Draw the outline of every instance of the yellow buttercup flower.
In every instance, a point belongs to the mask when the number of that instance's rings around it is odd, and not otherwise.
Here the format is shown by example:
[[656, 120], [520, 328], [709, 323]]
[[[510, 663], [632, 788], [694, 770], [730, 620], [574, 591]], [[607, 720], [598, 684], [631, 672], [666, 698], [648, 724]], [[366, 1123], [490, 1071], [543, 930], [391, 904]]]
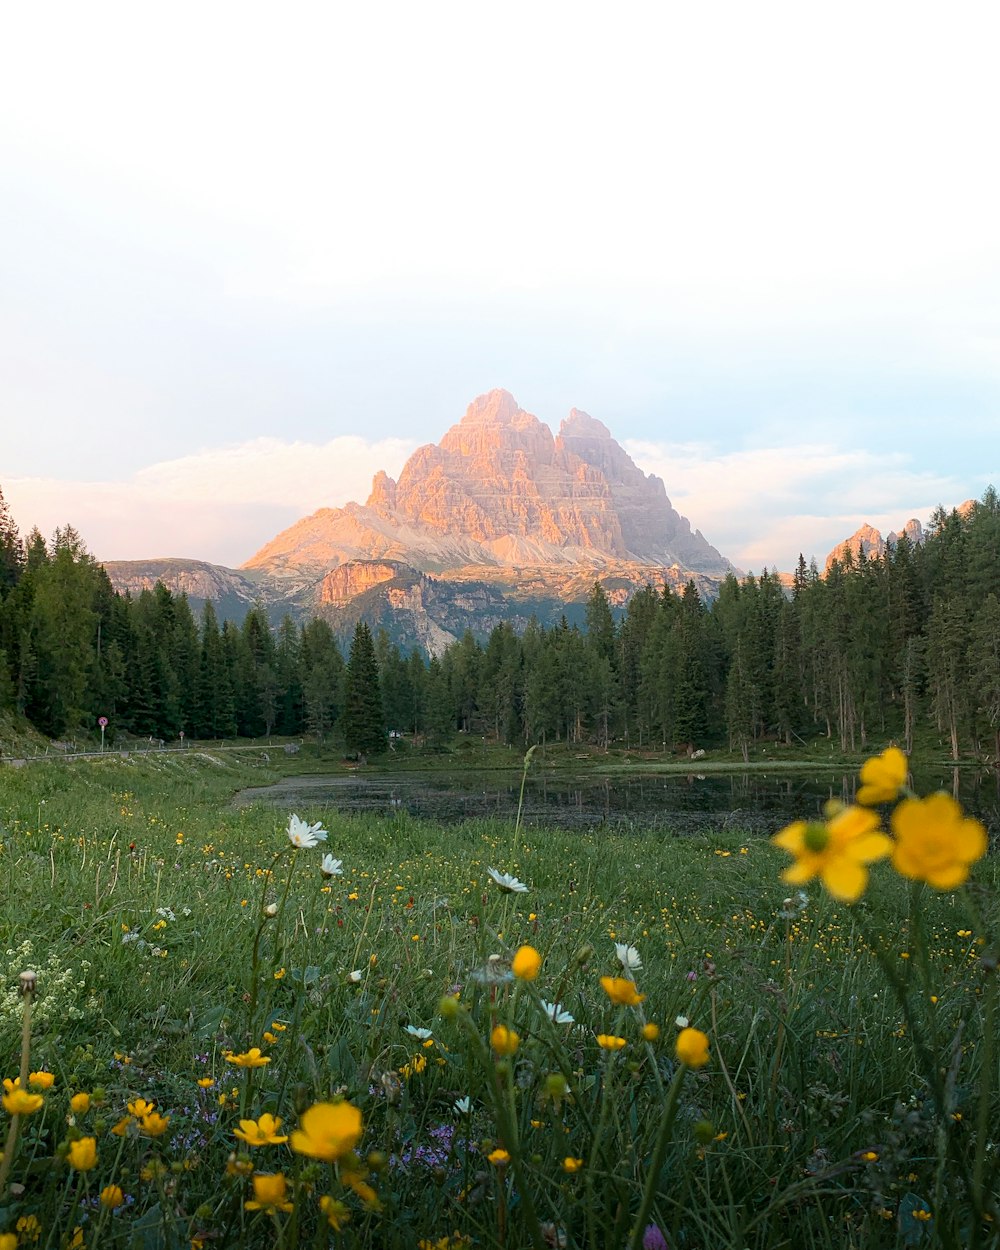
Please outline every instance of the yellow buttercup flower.
[[76, 1115], [81, 1115], [85, 1114], [89, 1111], [91, 1104], [91, 1095], [86, 1092], [78, 1092], [71, 1097], [70, 1102], [70, 1109]]
[[252, 1120], [240, 1120], [240, 1127], [234, 1131], [234, 1135], [253, 1147], [287, 1142], [288, 1136], [278, 1135], [282, 1120], [267, 1113], [261, 1115], [257, 1121]]
[[705, 1033], [697, 1029], [689, 1027], [684, 1029], [679, 1033], [676, 1043], [676, 1055], [679, 1061], [691, 1068], [701, 1068], [709, 1062], [709, 1038]]
[[831, 895], [844, 902], [855, 902], [867, 888], [869, 873], [866, 865], [888, 855], [892, 849], [892, 841], [878, 829], [879, 821], [877, 813], [858, 807], [851, 806], [835, 812], [826, 823], [799, 821], [792, 823], [772, 838], [774, 843], [794, 856], [796, 861], [782, 872], [782, 880], [793, 885], [802, 885], [818, 876]]
[[515, 1031], [503, 1025], [497, 1025], [491, 1033], [491, 1046], [495, 1053], [500, 1057], [513, 1055], [517, 1051], [520, 1041], [520, 1037]]
[[30, 1074], [28, 1078], [28, 1083], [31, 1088], [36, 1090], [45, 1091], [51, 1088], [55, 1081], [55, 1077], [52, 1073], [45, 1071], [38, 1071]]
[[96, 1137], [84, 1137], [70, 1143], [67, 1155], [67, 1161], [71, 1167], [79, 1171], [85, 1171], [95, 1167], [97, 1160]]
[[893, 801], [906, 781], [908, 769], [906, 756], [898, 747], [890, 747], [881, 754], [866, 761], [859, 772], [862, 784], [857, 793], [857, 803], [870, 806]]
[[648, 1022], [642, 1026], [641, 1032], [643, 1039], [649, 1042], [655, 1042], [660, 1037], [660, 1029], [658, 1025], [652, 1022]]
[[300, 1128], [292, 1132], [290, 1139], [291, 1149], [297, 1153], [329, 1162], [335, 1162], [353, 1149], [362, 1136], [362, 1118], [360, 1110], [348, 1102], [332, 1103], [321, 1102], [315, 1104], [306, 1110], [300, 1118]]
[[139, 1123], [140, 1131], [149, 1137], [159, 1137], [168, 1129], [170, 1117], [165, 1117], [153, 1111], [140, 1118]]
[[109, 1184], [102, 1189], [99, 1198], [101, 1205], [108, 1209], [114, 1209], [120, 1206], [124, 1203], [124, 1193], [120, 1186], [113, 1184]]
[[582, 1158], [566, 1156], [562, 1163], [563, 1170], [568, 1173], [574, 1173], [580, 1170], [583, 1166], [584, 1161]]
[[155, 1103], [142, 1098], [137, 1098], [127, 1103], [127, 1108], [130, 1114], [137, 1118], [147, 1115], [155, 1110]]
[[322, 1195], [319, 1201], [320, 1208], [327, 1220], [329, 1225], [334, 1231], [339, 1232], [350, 1220], [351, 1215], [350, 1210], [343, 1202], [329, 1195]]
[[253, 1178], [254, 1198], [244, 1203], [246, 1210], [259, 1210], [272, 1215], [278, 1211], [291, 1212], [294, 1206], [288, 1199], [286, 1179], [282, 1173], [275, 1174], [255, 1174]]
[[596, 1040], [601, 1049], [616, 1051], [621, 1049], [628, 1043], [626, 1038], [614, 1035], [598, 1034]]
[[538, 975], [542, 963], [542, 959], [538, 951], [530, 945], [523, 945], [516, 952], [511, 965], [511, 970], [516, 978], [527, 981], [534, 980]]
[[40, 1109], [43, 1105], [44, 1101], [40, 1094], [31, 1094], [19, 1088], [15, 1088], [10, 1092], [4, 1095], [2, 1101], [4, 1109], [11, 1115], [23, 1115], [30, 1114]]
[[5, 1233], [0, 1235], [0, 1250], [17, 1250], [18, 1240], [16, 1233]]
[[646, 996], [638, 993], [635, 983], [631, 979], [618, 977], [602, 976], [600, 980], [600, 984], [612, 1002], [618, 1005], [636, 1006], [642, 1002]]
[[920, 799], [906, 799], [899, 803], [892, 814], [892, 827], [896, 839], [892, 855], [892, 863], [897, 872], [910, 879], [921, 880], [940, 890], [953, 889], [967, 880], [971, 864], [985, 856], [988, 844], [986, 830], [979, 821], [965, 816], [959, 804], [949, 794], [939, 793]]
[[263, 1055], [259, 1047], [252, 1047], [246, 1052], [237, 1055], [231, 1052], [224, 1054], [227, 1061], [239, 1067], [248, 1068], [262, 1067], [271, 1062], [271, 1058]]
[[497, 1166], [505, 1166], [510, 1160], [510, 1156], [509, 1152], [501, 1148], [495, 1148], [487, 1157], [488, 1161]]

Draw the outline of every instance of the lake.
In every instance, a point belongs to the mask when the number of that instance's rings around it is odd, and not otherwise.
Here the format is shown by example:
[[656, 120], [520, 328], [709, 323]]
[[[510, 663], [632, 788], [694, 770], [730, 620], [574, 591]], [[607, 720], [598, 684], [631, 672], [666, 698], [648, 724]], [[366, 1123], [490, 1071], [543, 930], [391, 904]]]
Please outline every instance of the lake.
[[[724, 831], [759, 836], [769, 835], [798, 817], [818, 816], [829, 797], [850, 801], [857, 787], [857, 773], [839, 770], [656, 773], [619, 767], [603, 773], [593, 766], [578, 775], [531, 770], [526, 783], [522, 821], [527, 826], [590, 829], [657, 830], [676, 835]], [[479, 818], [516, 818], [522, 772], [457, 771], [342, 773], [290, 777], [268, 786], [242, 790], [235, 800], [238, 806], [257, 801], [285, 811], [300, 810], [399, 814], [450, 823]], [[916, 777], [919, 794], [942, 788], [956, 794], [969, 813], [978, 816], [994, 836], [1000, 832], [1000, 778], [974, 770], [941, 769]]]

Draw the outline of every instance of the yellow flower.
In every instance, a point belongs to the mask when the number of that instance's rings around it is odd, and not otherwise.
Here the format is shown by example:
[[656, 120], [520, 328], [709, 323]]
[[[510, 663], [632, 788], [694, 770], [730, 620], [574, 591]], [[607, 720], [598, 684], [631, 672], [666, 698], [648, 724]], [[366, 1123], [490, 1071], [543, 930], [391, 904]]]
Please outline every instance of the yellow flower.
[[207, 1089], [212, 1088], [214, 1084], [214, 1079], [206, 1077], [198, 1079], [197, 1083], [200, 1088]]
[[574, 1173], [580, 1170], [583, 1166], [583, 1159], [581, 1158], [566, 1156], [562, 1163], [563, 1170], [568, 1173]]
[[871, 758], [864, 763], [860, 771], [860, 779], [862, 784], [857, 793], [857, 803], [870, 806], [893, 801], [906, 781], [908, 768], [905, 754], [898, 747], [890, 747], [879, 756]]
[[801, 885], [819, 876], [827, 890], [838, 900], [854, 903], [864, 892], [869, 882], [867, 864], [887, 856], [892, 849], [892, 841], [878, 829], [878, 814], [859, 807], [849, 807], [838, 811], [826, 823], [798, 821], [788, 826], [773, 837], [772, 842], [795, 856], [795, 862], [781, 873], [782, 880], [794, 885]]
[[122, 1205], [124, 1201], [124, 1194], [122, 1189], [117, 1185], [113, 1184], [109, 1184], [102, 1189], [99, 1196], [101, 1205], [108, 1209], [114, 1209]]
[[249, 1157], [244, 1155], [238, 1156], [231, 1151], [226, 1164], [226, 1171], [228, 1176], [247, 1176], [252, 1174], [254, 1170], [254, 1166]]
[[367, 1182], [366, 1178], [367, 1174], [345, 1168], [341, 1175], [342, 1182], [348, 1187], [371, 1209], [380, 1210], [380, 1204], [376, 1192]]
[[42, 1107], [44, 1100], [40, 1094], [31, 1094], [19, 1088], [15, 1088], [10, 1092], [4, 1095], [2, 1101], [4, 1109], [11, 1115], [24, 1115], [33, 1113]]
[[600, 979], [600, 984], [612, 1002], [618, 1005], [636, 1006], [644, 1000], [646, 996], [638, 993], [634, 982], [627, 978], [603, 976]]
[[170, 1117], [165, 1117], [153, 1111], [139, 1118], [139, 1127], [142, 1132], [151, 1138], [160, 1136], [168, 1129]]
[[97, 1161], [96, 1137], [84, 1137], [70, 1143], [67, 1155], [67, 1161], [72, 1168], [81, 1171], [85, 1171], [94, 1167]]
[[86, 1092], [78, 1092], [71, 1097], [70, 1102], [70, 1109], [76, 1115], [81, 1115], [85, 1114], [89, 1111], [91, 1103], [91, 1095]]
[[252, 1120], [240, 1120], [240, 1128], [234, 1130], [234, 1135], [253, 1147], [287, 1142], [288, 1136], [278, 1135], [282, 1120], [266, 1113], [261, 1115], [257, 1121]]
[[362, 1132], [362, 1118], [360, 1110], [348, 1102], [330, 1103], [322, 1102], [315, 1104], [306, 1110], [300, 1118], [300, 1128], [292, 1132], [290, 1142], [291, 1149], [297, 1153], [329, 1162], [334, 1162], [351, 1151], [360, 1139]]
[[491, 1045], [495, 1053], [499, 1056], [511, 1056], [517, 1051], [520, 1041], [519, 1034], [503, 1025], [496, 1025], [491, 1034]]
[[18, 1239], [16, 1233], [5, 1233], [0, 1235], [0, 1250], [17, 1250]]
[[689, 1068], [701, 1068], [709, 1062], [709, 1039], [705, 1032], [689, 1027], [684, 1029], [679, 1033], [676, 1043], [676, 1057]]
[[37, 1217], [33, 1214], [19, 1217], [16, 1226], [17, 1232], [23, 1234], [26, 1240], [35, 1242], [39, 1239], [41, 1231], [41, 1224]]
[[30, 1087], [36, 1090], [44, 1091], [50, 1089], [53, 1085], [55, 1081], [55, 1075], [46, 1071], [38, 1071], [30, 1074], [28, 1078], [28, 1083]]
[[228, 1052], [225, 1056], [226, 1060], [238, 1067], [249, 1068], [261, 1067], [271, 1062], [270, 1057], [263, 1056], [259, 1047], [252, 1047], [248, 1051], [238, 1055]]
[[627, 1043], [627, 1039], [614, 1035], [598, 1034], [596, 1038], [598, 1045], [603, 1049], [613, 1051], [621, 1050]]
[[652, 1022], [648, 1022], [642, 1026], [641, 1032], [643, 1039], [649, 1042], [655, 1042], [660, 1037], [660, 1029], [658, 1025]]
[[987, 836], [983, 825], [977, 820], [964, 817], [961, 807], [950, 795], [939, 793], [920, 799], [906, 799], [899, 803], [892, 815], [892, 826], [896, 840], [892, 858], [894, 869], [905, 877], [925, 881], [938, 890], [952, 889], [968, 880], [970, 864], [981, 858], [987, 851]]
[[334, 1231], [339, 1232], [350, 1220], [350, 1210], [343, 1202], [329, 1195], [322, 1195], [319, 1201], [320, 1209], [326, 1217], [329, 1225]]
[[290, 1212], [294, 1206], [288, 1199], [286, 1179], [282, 1173], [275, 1174], [257, 1174], [253, 1176], [254, 1199], [244, 1203], [246, 1210], [261, 1210], [268, 1214], [274, 1214], [278, 1211]]
[[524, 945], [519, 948], [514, 957], [511, 966], [512, 971], [515, 977], [521, 980], [531, 981], [537, 977], [542, 963], [542, 959], [538, 951], [530, 945]]
[[127, 1103], [127, 1109], [131, 1115], [138, 1118], [149, 1114], [155, 1110], [155, 1103], [142, 1098], [137, 1098]]
[[509, 1152], [501, 1148], [495, 1148], [487, 1157], [488, 1161], [497, 1166], [505, 1166], [510, 1160], [510, 1156]]

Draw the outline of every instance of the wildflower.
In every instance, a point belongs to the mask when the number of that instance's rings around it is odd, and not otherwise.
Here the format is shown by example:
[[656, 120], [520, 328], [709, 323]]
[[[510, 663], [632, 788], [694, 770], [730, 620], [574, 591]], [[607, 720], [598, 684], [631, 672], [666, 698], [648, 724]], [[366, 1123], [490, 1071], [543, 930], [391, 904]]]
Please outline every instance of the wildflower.
[[928, 1222], [932, 1220], [932, 1215], [930, 1211], [924, 1208], [920, 1208], [912, 1211], [912, 1217], [917, 1220], [923, 1222]]
[[600, 984], [612, 1002], [618, 1005], [636, 1006], [644, 1000], [646, 996], [638, 993], [635, 984], [631, 979], [603, 976], [600, 980]]
[[660, 1029], [658, 1025], [652, 1022], [648, 1022], [642, 1026], [641, 1033], [644, 1040], [651, 1043], [657, 1041], [660, 1035]]
[[616, 1051], [622, 1049], [627, 1043], [626, 1039], [617, 1035], [597, 1034], [596, 1039], [599, 1046], [603, 1049], [611, 1051]]
[[91, 1095], [86, 1092], [78, 1092], [71, 1097], [70, 1102], [70, 1108], [74, 1115], [81, 1115], [85, 1114], [89, 1111], [91, 1104]]
[[664, 1235], [658, 1226], [654, 1224], [649, 1224], [644, 1231], [642, 1243], [643, 1250], [668, 1250], [668, 1244]]
[[278, 1211], [291, 1212], [294, 1205], [288, 1200], [286, 1179], [283, 1173], [275, 1174], [257, 1174], [253, 1176], [254, 1199], [245, 1202], [244, 1206], [248, 1210], [260, 1210], [272, 1215]]
[[691, 1068], [700, 1068], [706, 1065], [709, 1059], [709, 1040], [706, 1034], [697, 1029], [689, 1027], [682, 1030], [676, 1039], [676, 1054], [679, 1061]]
[[24, 1115], [33, 1113], [43, 1106], [44, 1100], [40, 1094], [31, 1094], [19, 1088], [15, 1088], [10, 1092], [4, 1095], [2, 1101], [4, 1109], [11, 1115]]
[[226, 1164], [226, 1171], [228, 1176], [247, 1176], [252, 1174], [254, 1170], [254, 1166], [249, 1157], [243, 1154], [237, 1155], [231, 1151]]
[[538, 951], [530, 945], [523, 945], [516, 952], [512, 961], [511, 969], [515, 977], [521, 980], [530, 981], [537, 977], [542, 963], [542, 959]]
[[322, 1195], [319, 1201], [320, 1209], [326, 1217], [329, 1225], [335, 1232], [340, 1232], [350, 1220], [351, 1213], [348, 1207], [341, 1201], [329, 1195]]
[[523, 883], [517, 878], [511, 874], [499, 872], [490, 866], [487, 870], [488, 874], [502, 891], [510, 893], [523, 893], [528, 891], [528, 886]]
[[53, 1085], [55, 1081], [55, 1075], [46, 1071], [32, 1072], [28, 1077], [28, 1083], [31, 1088], [40, 1091], [45, 1091], [50, 1089]]
[[675, 1025], [679, 1031], [689, 1027], [689, 1018], [683, 1015], [678, 1015], [675, 1019]]
[[290, 1141], [291, 1149], [297, 1153], [329, 1162], [334, 1162], [352, 1150], [360, 1139], [362, 1132], [362, 1117], [359, 1109], [348, 1102], [332, 1103], [321, 1102], [309, 1107], [300, 1118], [300, 1128], [292, 1132]]
[[40, 1236], [41, 1230], [41, 1224], [37, 1217], [33, 1214], [19, 1217], [16, 1226], [17, 1232], [23, 1234], [26, 1240], [37, 1242]]
[[97, 1160], [96, 1137], [83, 1137], [70, 1143], [67, 1153], [67, 1161], [71, 1167], [79, 1171], [87, 1171], [96, 1165]]
[[369, 1209], [378, 1210], [381, 1206], [375, 1191], [367, 1182], [366, 1178], [367, 1174], [346, 1167], [341, 1174], [341, 1180], [348, 1187], [362, 1200]]
[[336, 876], [343, 875], [342, 861], [333, 857], [329, 852], [323, 858], [321, 865], [321, 874], [326, 879], [330, 879]]
[[259, 1047], [252, 1047], [248, 1051], [238, 1055], [231, 1052], [224, 1054], [227, 1061], [239, 1067], [248, 1068], [262, 1067], [271, 1062], [269, 1057], [262, 1055]]
[[291, 844], [299, 849], [310, 849], [316, 846], [319, 841], [326, 841], [328, 835], [320, 822], [309, 824], [301, 820], [296, 814], [290, 816], [286, 832]]
[[987, 836], [983, 825], [977, 820], [964, 817], [960, 806], [949, 794], [939, 793], [920, 799], [906, 799], [899, 803], [892, 815], [892, 826], [896, 839], [892, 859], [894, 869], [905, 877], [925, 881], [938, 890], [953, 889], [967, 880], [971, 864], [981, 858], [987, 851]]
[[140, 1176], [142, 1180], [148, 1183], [155, 1182], [167, 1174], [169, 1169], [166, 1163], [160, 1159], [152, 1158], [144, 1165], [140, 1171]]
[[771, 839], [774, 843], [794, 856], [796, 861], [782, 872], [782, 880], [795, 885], [803, 884], [819, 876], [830, 894], [843, 902], [855, 902], [864, 892], [868, 883], [867, 863], [886, 857], [892, 849], [892, 841], [878, 830], [878, 814], [858, 807], [849, 807], [836, 812], [826, 823], [798, 821], [788, 826]]
[[149, 1114], [155, 1110], [155, 1103], [139, 1098], [132, 1101], [128, 1102], [127, 1107], [130, 1115], [138, 1118]]
[[510, 1160], [510, 1156], [509, 1152], [501, 1148], [495, 1148], [487, 1157], [488, 1161], [496, 1166], [500, 1167], [506, 1165]]
[[5, 1233], [0, 1235], [0, 1250], [17, 1250], [18, 1239], [16, 1233]]
[[273, 919], [277, 917], [279, 909], [277, 904], [272, 902], [264, 908], [264, 916], [268, 919]]
[[346, 978], [348, 983], [356, 984], [361, 982], [363, 974], [361, 969], [355, 969], [348, 973]]
[[543, 1011], [554, 1024], [571, 1024], [575, 1023], [574, 1017], [567, 1011], [561, 1009], [558, 1005], [541, 1000], [540, 1004]]
[[624, 969], [629, 971], [642, 970], [642, 963], [638, 951], [634, 946], [624, 943], [615, 942], [615, 950], [617, 959]]
[[866, 761], [859, 772], [862, 784], [857, 793], [857, 802], [867, 806], [893, 801], [906, 781], [908, 768], [905, 754], [898, 747], [890, 747], [881, 754]]
[[[273, 975], [273, 979], [280, 981], [286, 976], [286, 970], [283, 966], [274, 971]], [[249, 1065], [252, 1066], [259, 1066], [257, 1065]]]
[[409, 1024], [404, 1027], [406, 1032], [418, 1040], [423, 1041], [431, 1038], [432, 1034], [432, 1030], [418, 1027]]
[[513, 1030], [504, 1025], [496, 1025], [491, 1034], [491, 1045], [495, 1053], [499, 1056], [511, 1056], [517, 1051], [520, 1041], [519, 1035]]
[[242, 1140], [252, 1147], [283, 1143], [288, 1140], [287, 1136], [277, 1134], [282, 1122], [280, 1118], [264, 1113], [256, 1120], [240, 1120], [240, 1127], [233, 1131], [235, 1136]]
[[109, 1184], [101, 1190], [99, 1198], [101, 1205], [110, 1210], [116, 1209], [124, 1203], [124, 1193], [120, 1186], [113, 1184]]
[[146, 1135], [152, 1137], [159, 1137], [168, 1129], [170, 1116], [165, 1117], [154, 1111], [141, 1117], [139, 1121], [139, 1129]]
[[456, 1114], [461, 1116], [465, 1116], [471, 1114], [471, 1100], [467, 1095], [455, 1101], [453, 1107]]
[[581, 1158], [568, 1156], [563, 1159], [562, 1166], [563, 1170], [567, 1173], [574, 1173], [580, 1170], [583, 1166], [584, 1160]]

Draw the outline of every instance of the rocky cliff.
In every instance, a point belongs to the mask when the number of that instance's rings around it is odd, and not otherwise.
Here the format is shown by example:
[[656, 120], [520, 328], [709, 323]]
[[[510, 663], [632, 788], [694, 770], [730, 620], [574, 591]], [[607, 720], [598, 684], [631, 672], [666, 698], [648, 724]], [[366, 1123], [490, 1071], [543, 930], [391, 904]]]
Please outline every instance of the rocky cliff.
[[864, 560], [881, 558], [888, 548], [895, 546], [904, 535], [912, 545], [921, 545], [926, 537], [919, 519], [911, 518], [901, 528], [899, 532], [891, 531], [884, 540], [880, 531], [867, 523], [859, 528], [855, 533], [836, 546], [827, 557], [824, 571], [828, 572], [835, 559], [843, 565], [849, 553], [852, 563], [857, 564]]

